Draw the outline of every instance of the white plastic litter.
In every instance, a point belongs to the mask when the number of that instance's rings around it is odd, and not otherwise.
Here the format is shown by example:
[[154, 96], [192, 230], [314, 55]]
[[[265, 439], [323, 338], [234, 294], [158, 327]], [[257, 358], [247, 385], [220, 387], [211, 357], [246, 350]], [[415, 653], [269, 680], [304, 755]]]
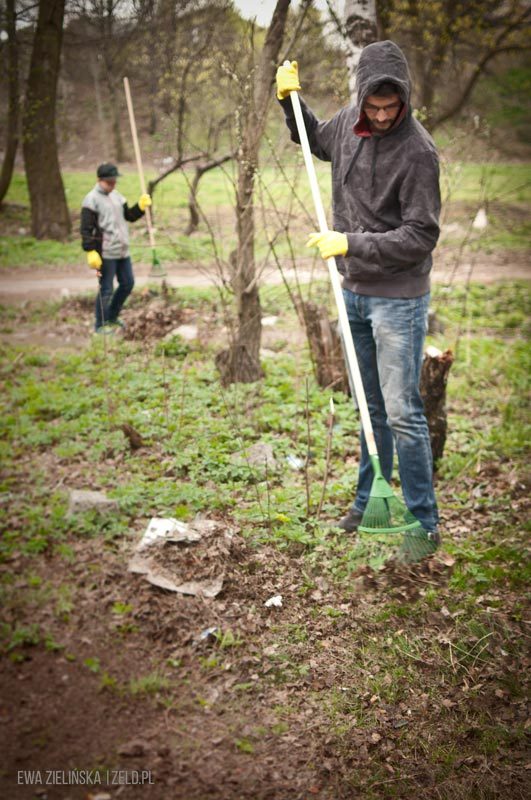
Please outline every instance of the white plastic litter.
[[290, 454], [286, 458], [287, 463], [292, 469], [297, 471], [302, 469], [304, 466], [304, 460], [294, 455]]
[[138, 552], [158, 542], [178, 542], [191, 543], [199, 541], [202, 537], [198, 531], [189, 529], [189, 526], [173, 518], [162, 518], [154, 517], [151, 520], [137, 548]]
[[486, 212], [484, 208], [480, 208], [477, 213], [472, 224], [472, 227], [477, 230], [484, 230], [488, 225], [488, 220]]
[[[196, 544], [206, 537], [215, 536], [219, 531], [219, 523], [209, 520], [199, 520], [189, 525], [172, 518], [162, 518], [154, 517], [150, 521], [142, 538], [136, 547], [129, 562], [128, 570], [133, 573], [143, 575], [146, 580], [153, 585], [173, 592], [190, 595], [200, 595], [206, 598], [214, 598], [222, 591], [224, 578], [224, 569], [220, 564], [220, 572], [206, 579], [184, 581], [167, 567], [164, 557], [161, 558], [162, 548], [169, 544]], [[230, 546], [233, 531], [225, 530], [221, 532], [226, 546]]]
[[283, 601], [282, 595], [275, 595], [266, 600], [264, 604], [267, 607], [282, 607], [282, 599]]

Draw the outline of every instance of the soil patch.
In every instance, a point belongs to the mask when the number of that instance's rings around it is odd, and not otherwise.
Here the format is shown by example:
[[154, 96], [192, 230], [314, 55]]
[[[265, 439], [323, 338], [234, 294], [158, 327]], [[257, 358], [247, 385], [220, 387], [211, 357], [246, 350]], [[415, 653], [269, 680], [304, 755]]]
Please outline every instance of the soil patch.
[[[498, 750], [487, 760], [475, 744], [486, 718], [515, 731], [526, 724], [526, 699], [501, 687], [499, 680], [523, 667], [500, 652], [494, 635], [489, 647], [489, 660], [462, 662], [456, 649], [456, 681], [441, 685], [440, 667], [429, 651], [434, 642], [451, 642], [457, 620], [443, 605], [453, 561], [442, 553], [412, 568], [392, 567], [377, 574], [362, 570], [348, 586], [335, 585], [316, 572], [309, 578], [303, 557], [266, 546], [253, 547], [236, 533], [230, 546], [218, 554], [225, 573], [223, 591], [214, 599], [178, 595], [157, 589], [125, 569], [135, 543], [126, 539], [119, 548], [103, 549], [98, 541], [77, 542], [67, 571], [63, 559], [51, 555], [41, 560], [35, 576], [48, 594], [48, 604], [28, 599], [28, 585], [20, 583], [20, 608], [10, 608], [5, 622], [39, 626], [40, 642], [17, 649], [23, 661], [6, 661], [0, 681], [4, 771], [0, 779], [3, 796], [18, 800], [36, 797], [65, 800], [89, 800], [99, 794], [137, 799], [291, 800], [314, 797], [330, 800], [371, 797], [409, 797], [412, 789], [424, 798], [476, 796], [524, 798], [525, 794], [525, 750], [516, 733], [508, 750]], [[356, 668], [356, 655], [392, 637], [419, 630], [419, 619], [404, 618], [398, 623], [377, 617], [382, 602], [422, 599], [430, 586], [442, 592], [442, 606], [424, 611], [421, 629], [425, 652], [404, 657], [417, 667], [422, 660], [422, 681], [416, 694], [395, 697], [386, 677], [379, 691], [363, 688], [367, 677]], [[18, 770], [52, 770], [118, 775], [133, 780], [146, 770], [153, 782], [142, 786], [57, 786], [33, 788], [17, 784]], [[515, 610], [522, 598], [506, 592], [498, 624], [505, 627], [505, 640], [523, 635]], [[447, 791], [441, 781], [442, 764], [431, 756], [452, 741], [458, 754], [448, 772]], [[67, 582], [73, 599], [67, 613], [54, 610], [53, 601]], [[279, 593], [283, 606], [267, 608], [264, 601]], [[193, 574], [194, 555], [191, 545], [185, 567]], [[3, 567], [16, 574], [25, 565], [18, 561]], [[348, 747], [341, 727], [346, 724], [352, 727]], [[197, 550], [196, 570], [208, 569]], [[371, 677], [379, 675], [377, 649]]]

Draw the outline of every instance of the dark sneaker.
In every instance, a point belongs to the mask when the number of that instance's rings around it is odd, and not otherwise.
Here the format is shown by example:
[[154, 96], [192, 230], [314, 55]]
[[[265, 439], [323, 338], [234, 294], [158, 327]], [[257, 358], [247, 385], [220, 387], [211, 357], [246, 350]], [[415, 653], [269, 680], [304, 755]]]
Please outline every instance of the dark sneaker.
[[441, 537], [439, 531], [427, 531], [427, 537], [430, 542], [435, 549], [439, 548], [441, 544]]
[[348, 533], [352, 533], [356, 531], [362, 520], [363, 514], [364, 513], [352, 507], [345, 516], [337, 523], [337, 527], [342, 529]]

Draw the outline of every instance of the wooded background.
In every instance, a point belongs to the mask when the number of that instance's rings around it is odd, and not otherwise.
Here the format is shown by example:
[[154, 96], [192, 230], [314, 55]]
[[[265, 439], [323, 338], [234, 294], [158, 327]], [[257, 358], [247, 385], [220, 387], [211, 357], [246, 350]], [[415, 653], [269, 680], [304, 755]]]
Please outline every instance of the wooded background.
[[122, 80], [127, 74], [133, 86], [143, 150], [159, 164], [210, 157], [236, 151], [242, 136], [242, 112], [250, 103], [250, 89], [265, 83], [272, 98], [274, 67], [286, 56], [300, 60], [304, 94], [324, 117], [349, 100], [347, 64], [357, 44], [392, 37], [407, 54], [414, 78], [413, 104], [430, 130], [487, 120], [496, 146], [507, 154], [520, 155], [529, 133], [527, 102], [529, 87], [529, 3], [512, 0], [432, 0], [426, 3], [409, 0], [380, 0], [374, 5], [376, 28], [361, 18], [371, 3], [348, 2], [341, 17], [330, 1], [328, 11], [317, 11], [310, 0], [304, 0], [293, 9], [287, 0], [277, 2], [275, 65], [261, 63], [267, 31], [242, 17], [229, 0], [41, 0], [37, 3], [3, 0], [0, 6], [0, 54], [2, 73], [9, 79], [0, 83], [0, 133], [3, 150], [0, 201], [5, 197], [15, 160], [23, 156], [27, 172], [39, 172], [44, 187], [33, 195], [47, 194], [48, 218], [34, 220], [34, 233], [37, 237], [68, 232], [68, 220], [59, 219], [54, 197], [60, 190], [51, 183], [57, 170], [57, 152], [62, 164], [84, 167], [108, 158], [121, 163], [132, 158]]
[[105, 160], [123, 164], [133, 159], [123, 87], [124, 75], [131, 81], [142, 148], [151, 179], [148, 186], [157, 213], [157, 186], [171, 174], [184, 170], [189, 188], [189, 235], [202, 224], [197, 192], [202, 176], [230, 161], [234, 164], [233, 203], [237, 245], [225, 266], [235, 305], [230, 347], [217, 362], [228, 381], [260, 378], [260, 302], [255, 257], [255, 189], [260, 156], [266, 141], [278, 160], [278, 171], [295, 152], [275, 143], [284, 122], [274, 99], [275, 68], [287, 57], [300, 61], [304, 95], [322, 118], [330, 115], [353, 98], [355, 69], [361, 48], [369, 42], [391, 37], [403, 48], [410, 62], [414, 85], [413, 104], [420, 119], [448, 147], [458, 132], [476, 146], [472, 159], [528, 158], [526, 139], [530, 129], [527, 107], [530, 81], [529, 38], [531, 8], [527, 2], [496, 0], [379, 0], [375, 2], [347, 2], [341, 12], [329, 1], [325, 12], [314, 7], [312, 0], [303, 0], [294, 8], [288, 0], [278, 0], [267, 30], [242, 17], [230, 0], [41, 0], [37, 3], [3, 0], [0, 56], [7, 79], [1, 88], [3, 160], [0, 182], [0, 204], [4, 200], [17, 165], [25, 170], [31, 209], [31, 232], [36, 239], [65, 240], [75, 235], [60, 169], [92, 169]]

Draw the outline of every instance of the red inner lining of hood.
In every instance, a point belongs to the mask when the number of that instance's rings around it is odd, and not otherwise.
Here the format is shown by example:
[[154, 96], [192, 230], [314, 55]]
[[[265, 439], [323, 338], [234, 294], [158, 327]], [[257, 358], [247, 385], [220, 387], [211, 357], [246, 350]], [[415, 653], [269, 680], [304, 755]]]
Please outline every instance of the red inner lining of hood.
[[[358, 120], [353, 127], [354, 134], [363, 138], [369, 138], [373, 136], [373, 133], [370, 127], [369, 120], [365, 112], [362, 111]], [[407, 111], [407, 105], [402, 102], [402, 107], [392, 127], [383, 135], [387, 135], [399, 125], [405, 116]]]

